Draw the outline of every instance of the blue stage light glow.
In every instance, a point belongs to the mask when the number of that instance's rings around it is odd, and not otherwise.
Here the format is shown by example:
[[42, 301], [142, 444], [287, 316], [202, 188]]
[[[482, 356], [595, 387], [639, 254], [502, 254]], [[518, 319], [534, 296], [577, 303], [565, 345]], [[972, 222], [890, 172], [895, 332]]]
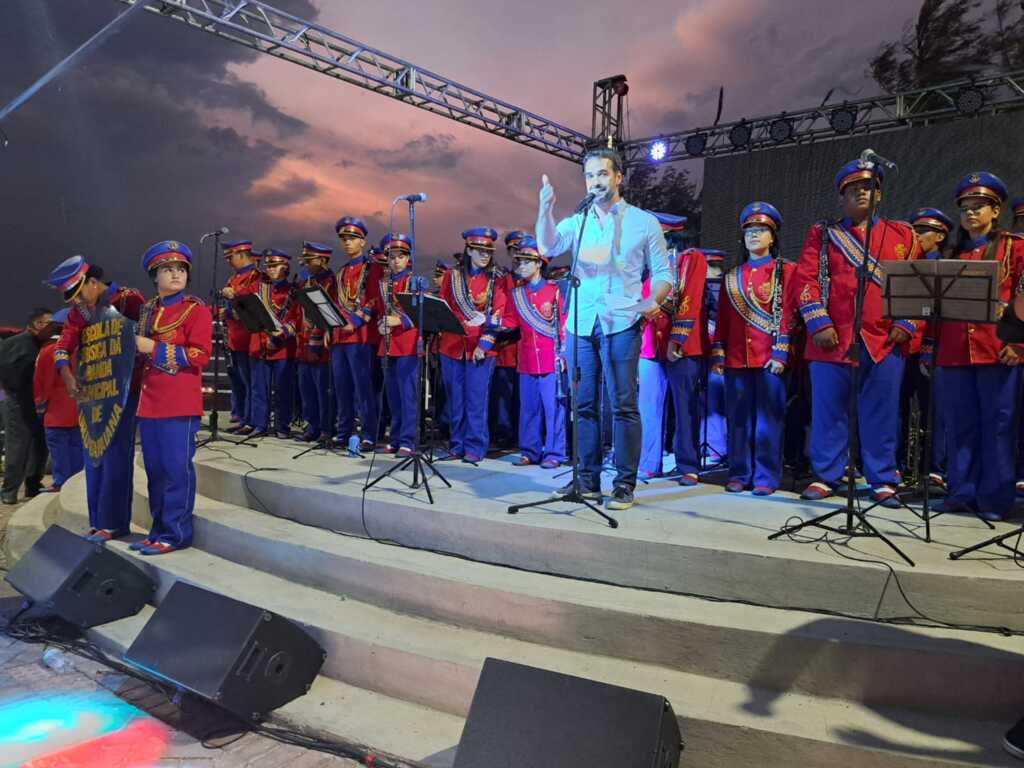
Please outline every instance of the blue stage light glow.
[[666, 141], [656, 141], [650, 146], [649, 154], [651, 159], [656, 162], [663, 160], [667, 154], [668, 148]]

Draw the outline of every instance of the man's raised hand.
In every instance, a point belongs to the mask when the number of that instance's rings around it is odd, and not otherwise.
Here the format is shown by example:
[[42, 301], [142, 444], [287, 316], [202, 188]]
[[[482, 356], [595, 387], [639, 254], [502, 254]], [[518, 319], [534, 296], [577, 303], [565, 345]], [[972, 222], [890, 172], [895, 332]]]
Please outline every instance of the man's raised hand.
[[546, 174], [542, 175], [542, 183], [539, 194], [539, 205], [542, 213], [553, 211], [554, 205], [556, 201], [555, 191]]

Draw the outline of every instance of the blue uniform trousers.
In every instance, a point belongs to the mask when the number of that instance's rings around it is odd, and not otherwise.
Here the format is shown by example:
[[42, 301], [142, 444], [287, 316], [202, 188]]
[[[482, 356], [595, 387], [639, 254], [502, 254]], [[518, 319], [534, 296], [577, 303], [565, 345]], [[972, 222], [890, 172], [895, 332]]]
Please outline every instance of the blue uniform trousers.
[[496, 365], [496, 358], [488, 357], [479, 363], [468, 360], [459, 360], [441, 355], [441, 365], [442, 375], [446, 392], [450, 434], [449, 451], [456, 456], [468, 456], [477, 459], [485, 457], [489, 446], [488, 409], [491, 378]]
[[232, 416], [240, 424], [247, 425], [251, 424], [251, 402], [250, 398], [251, 380], [251, 359], [247, 351], [230, 351], [232, 364], [229, 374], [231, 385], [231, 400]]
[[1021, 391], [1021, 373], [1019, 368], [993, 364], [985, 365], [942, 367], [936, 389], [937, 405], [944, 413], [949, 441], [947, 454], [948, 470], [947, 478], [949, 498], [956, 502], [969, 505], [981, 512], [997, 513], [1004, 516], [1011, 511], [1014, 501], [1016, 443]]
[[668, 390], [667, 363], [658, 360], [641, 358], [639, 362], [639, 407], [642, 429], [642, 446], [638, 468], [640, 472], [651, 475], [661, 474], [663, 468], [665, 407]]
[[565, 412], [563, 404], [556, 397], [556, 374], [531, 374], [519, 373], [519, 395], [520, 403], [518, 437], [521, 454], [535, 463], [551, 460], [561, 463], [566, 462]]
[[698, 386], [701, 369], [701, 359], [695, 355], [666, 363], [666, 371], [668, 383], [672, 396], [675, 415], [675, 436], [673, 448], [676, 463], [675, 472], [685, 474], [698, 472], [699, 466], [698, 446], [699, 418]]
[[715, 373], [709, 371], [707, 379], [707, 408], [700, 426], [699, 442], [707, 442], [705, 449], [705, 458], [711, 463], [727, 458], [727, 423], [725, 415], [725, 386], [724, 375]]
[[330, 400], [330, 365], [298, 362], [298, 381], [301, 394], [303, 417], [307, 424], [306, 432], [316, 435], [329, 436], [332, 431]]
[[139, 424], [144, 466], [147, 474], [150, 511], [152, 519], [152, 527], [148, 536], [149, 540], [164, 542], [177, 547], [185, 547], [191, 545], [193, 534], [193, 515], [196, 491], [196, 476], [193, 460], [195, 449], [195, 439], [201, 419], [196, 416], [161, 418], [139, 418]]
[[361, 438], [375, 442], [378, 418], [377, 399], [374, 383], [374, 372], [375, 346], [367, 343], [334, 344], [330, 349], [332, 374], [335, 399], [336, 423], [336, 436], [338, 440], [347, 441], [354, 431], [354, 420], [357, 413], [359, 417]]
[[401, 448], [416, 449], [415, 441], [417, 408], [416, 391], [418, 368], [418, 358], [414, 355], [389, 358], [384, 376], [387, 399], [390, 412], [390, 431], [387, 443], [395, 449]]
[[787, 385], [785, 377], [773, 374], [764, 368], [728, 368], [725, 374], [728, 439], [729, 480], [742, 482], [746, 485], [765, 486], [776, 490], [779, 486], [782, 472], [782, 454], [785, 422]]
[[270, 416], [272, 402], [274, 414], [274, 428], [281, 433], [289, 430], [292, 416], [292, 406], [294, 395], [295, 361], [290, 359], [268, 360], [254, 358], [252, 362], [251, 411], [251, 424], [259, 431], [268, 431], [270, 424]]
[[64, 484], [68, 478], [81, 471], [84, 466], [84, 450], [79, 427], [45, 427], [46, 443], [52, 459], [53, 471], [53, 486], [59, 488]]
[[90, 528], [128, 531], [130, 526], [133, 492], [133, 474], [135, 450], [136, 418], [139, 396], [139, 392], [131, 392], [117, 428], [98, 466], [94, 466], [88, 457], [84, 457], [84, 463]]
[[[862, 345], [857, 405], [860, 452], [865, 480], [873, 487], [896, 484], [897, 478], [896, 458], [899, 422], [899, 397], [905, 359], [895, 350], [876, 364]], [[848, 399], [852, 378], [852, 366], [839, 363], [811, 361], [809, 365], [812, 389], [812, 410], [810, 448], [811, 469], [819, 480], [832, 484], [838, 484], [844, 475], [848, 442]]]
[[490, 417], [491, 431], [496, 442], [503, 445], [512, 443], [516, 440], [517, 430], [516, 418], [518, 398], [517, 393], [517, 385], [519, 376], [515, 367], [496, 367], [492, 378], [490, 398]]

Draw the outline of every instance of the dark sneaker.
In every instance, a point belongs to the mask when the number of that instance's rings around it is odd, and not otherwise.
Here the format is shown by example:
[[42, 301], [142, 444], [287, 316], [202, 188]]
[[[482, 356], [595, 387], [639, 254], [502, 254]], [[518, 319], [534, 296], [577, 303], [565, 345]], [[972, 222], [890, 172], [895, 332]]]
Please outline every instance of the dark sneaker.
[[[598, 489], [588, 489], [584, 487], [581, 490], [581, 494], [586, 500], [600, 503], [602, 499], [602, 492]], [[570, 482], [552, 492], [552, 498], [562, 498], [571, 494], [573, 489], [573, 484], [571, 480]]]
[[632, 490], [620, 486], [615, 487], [611, 495], [605, 504], [606, 508], [610, 510], [623, 510], [631, 508], [634, 504], [634, 495]]
[[1018, 759], [1024, 760], [1024, 719], [1020, 719], [1004, 736], [1003, 741], [1003, 746], [1006, 752]]

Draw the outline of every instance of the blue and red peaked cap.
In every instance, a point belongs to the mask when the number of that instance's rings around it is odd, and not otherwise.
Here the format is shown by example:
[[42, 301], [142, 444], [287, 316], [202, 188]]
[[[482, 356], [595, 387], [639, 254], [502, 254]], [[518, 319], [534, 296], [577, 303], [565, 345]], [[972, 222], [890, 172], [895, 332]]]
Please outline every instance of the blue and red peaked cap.
[[710, 264], [720, 264], [727, 258], [728, 254], [725, 250], [700, 248], [701, 253], [705, 256], [706, 261]]
[[325, 244], [312, 242], [304, 240], [301, 258], [304, 260], [322, 258], [329, 260], [333, 254], [333, 249]]
[[752, 226], [768, 226], [774, 231], [781, 229], [783, 221], [780, 212], [768, 202], [756, 201], [747, 205], [742, 211], [739, 218], [739, 224], [741, 228]]
[[910, 218], [910, 222], [912, 226], [918, 226], [927, 227], [947, 234], [952, 231], [955, 225], [952, 219], [940, 210], [936, 208], [925, 207], [917, 210]]
[[47, 286], [62, 292], [65, 301], [71, 301], [77, 294], [85, 282], [89, 266], [82, 255], [75, 255], [65, 260], [55, 267], [43, 282]]
[[880, 181], [884, 180], [885, 173], [884, 168], [873, 163], [857, 159], [847, 163], [840, 168], [835, 177], [835, 184], [837, 189], [841, 194], [846, 185], [853, 182], [869, 179], [876, 178]]
[[411, 241], [407, 235], [400, 233], [389, 233], [381, 240], [381, 247], [385, 254], [390, 250], [397, 250], [402, 251], [407, 254], [411, 254]]
[[290, 254], [281, 250], [272, 248], [268, 248], [263, 251], [263, 258], [266, 265], [286, 264], [290, 266], [291, 258]]
[[1017, 196], [1011, 202], [1011, 207], [1014, 217], [1024, 217], [1024, 196]]
[[680, 232], [684, 230], [688, 217], [672, 214], [652, 211], [652, 213], [659, 222], [663, 233], [668, 234], [674, 232]]
[[192, 265], [192, 253], [188, 246], [180, 241], [166, 240], [152, 245], [143, 255], [141, 261], [142, 270], [148, 273], [164, 264], [173, 263], [180, 263], [190, 270]]
[[242, 253], [251, 255], [254, 243], [250, 240], [235, 240], [221, 243], [223, 257], [228, 259], [233, 255]]
[[524, 259], [537, 260], [541, 261], [545, 264], [549, 263], [550, 258], [540, 253], [538, 245], [534, 237], [527, 235], [518, 242], [513, 259]]
[[365, 239], [368, 233], [368, 229], [365, 223], [361, 220], [354, 217], [344, 216], [338, 220], [335, 227], [338, 237], [353, 236], [363, 239]]
[[483, 250], [494, 250], [498, 235], [495, 229], [488, 227], [479, 227], [464, 231], [461, 235], [465, 242], [466, 247]]
[[505, 236], [504, 241], [506, 248], [510, 250], [514, 249], [517, 244], [525, 237], [529, 236], [529, 232], [522, 230], [511, 230]]
[[1000, 206], [1005, 203], [1008, 196], [1007, 187], [1001, 179], [992, 173], [983, 171], [975, 171], [962, 178], [956, 187], [955, 198], [958, 203], [965, 197], [980, 197], [985, 198]]

